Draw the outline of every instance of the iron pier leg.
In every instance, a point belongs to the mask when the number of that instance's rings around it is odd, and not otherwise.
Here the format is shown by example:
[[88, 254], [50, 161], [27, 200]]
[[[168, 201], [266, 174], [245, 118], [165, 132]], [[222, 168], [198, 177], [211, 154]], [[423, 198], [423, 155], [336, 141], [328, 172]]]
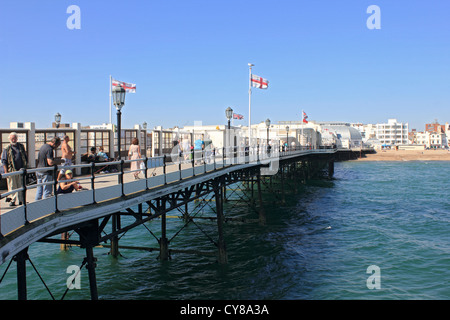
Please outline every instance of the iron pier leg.
[[328, 164], [328, 178], [331, 179], [332, 179], [332, 178], [334, 174], [334, 161], [335, 160], [331, 159]]
[[185, 205], [185, 210], [183, 214], [183, 217], [186, 222], [189, 221], [189, 215], [188, 206], [188, 202], [186, 202]]
[[28, 259], [28, 247], [20, 252], [15, 256], [15, 258], [17, 265], [17, 282], [18, 296], [18, 300], [27, 300], [27, 294], [26, 273], [26, 262]]
[[[68, 245], [67, 243], [61, 243], [60, 246], [60, 250], [63, 251], [67, 251], [69, 246]], [[61, 234], [61, 239], [64, 240], [69, 240], [69, 234], [68, 232], [64, 232], [62, 233]]]
[[218, 262], [221, 264], [227, 264], [228, 262], [224, 237], [223, 232], [223, 225], [224, 219], [223, 212], [222, 189], [221, 184], [220, 184], [214, 189], [215, 195], [215, 199], [217, 216], [218, 234]]
[[265, 225], [266, 223], [266, 216], [262, 199], [261, 180], [260, 182], [261, 177], [258, 173], [257, 178], [258, 197], [259, 201], [259, 222], [261, 225]]
[[[111, 238], [111, 244], [110, 253], [113, 257], [117, 258], [119, 255], [119, 240], [117, 235], [115, 235], [115, 236]], [[116, 214], [113, 214], [112, 219], [112, 232], [116, 232], [120, 227], [120, 215]]]
[[284, 172], [285, 168], [283, 165], [280, 169], [281, 173], [281, 186], [282, 200], [282, 204], [285, 204], [286, 201], [285, 200], [284, 183]]
[[226, 189], [227, 187], [225, 183], [223, 185], [223, 198], [226, 203], [228, 201], [226, 195]]
[[98, 300], [98, 294], [95, 269], [96, 267], [96, 259], [93, 253], [93, 249], [99, 242], [100, 235], [99, 233], [98, 220], [92, 220], [89, 224], [81, 228], [74, 230], [79, 234], [80, 238], [81, 248], [86, 248], [86, 256], [85, 260], [89, 278], [90, 291], [92, 300]]
[[98, 300], [98, 294], [96, 276], [95, 270], [96, 266], [96, 258], [94, 257], [93, 250], [93, 246], [89, 244], [86, 248], [86, 259], [87, 263], [86, 267], [88, 271], [89, 282], [90, 286], [91, 300]]
[[[168, 260], [169, 258], [168, 240], [166, 234], [166, 213], [161, 214], [161, 237], [159, 241], [160, 247], [160, 252], [159, 259], [162, 260]], [[164, 211], [166, 203], [164, 199], [159, 201], [162, 202], [162, 207], [160, 204], [159, 209], [159, 210], [163, 209]]]

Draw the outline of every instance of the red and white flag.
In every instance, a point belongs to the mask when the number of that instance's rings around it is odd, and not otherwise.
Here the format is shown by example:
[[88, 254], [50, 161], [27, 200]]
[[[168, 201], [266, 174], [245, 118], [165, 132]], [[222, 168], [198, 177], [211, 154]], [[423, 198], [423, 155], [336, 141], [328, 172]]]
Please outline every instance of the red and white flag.
[[233, 113], [233, 119], [241, 120], [244, 119], [244, 116], [240, 114]]
[[302, 111], [302, 119], [303, 117], [302, 121], [305, 123], [308, 123], [307, 119], [308, 117], [304, 111]]
[[267, 89], [269, 81], [268, 80], [253, 74], [251, 76], [251, 81], [252, 87], [254, 87], [262, 89]]
[[133, 84], [120, 81], [113, 79], [112, 80], [112, 86], [114, 87], [120, 84], [126, 91], [128, 93], [135, 93], [136, 91], [136, 84]]

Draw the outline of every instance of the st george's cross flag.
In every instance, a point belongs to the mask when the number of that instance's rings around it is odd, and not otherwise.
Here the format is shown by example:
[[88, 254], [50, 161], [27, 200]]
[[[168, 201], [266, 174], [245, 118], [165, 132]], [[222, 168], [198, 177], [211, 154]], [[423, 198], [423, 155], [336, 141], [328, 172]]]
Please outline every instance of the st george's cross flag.
[[240, 114], [233, 113], [233, 119], [241, 120], [244, 119], [244, 116]]
[[267, 89], [269, 81], [268, 80], [253, 74], [251, 76], [251, 81], [252, 87], [254, 87], [262, 89]]
[[113, 78], [111, 83], [113, 87], [114, 87], [120, 84], [125, 90], [128, 93], [135, 93], [136, 91], [136, 84], [133, 84], [120, 81], [114, 79]]
[[308, 117], [304, 111], [302, 111], [302, 120], [304, 123], [308, 123], [307, 119]]

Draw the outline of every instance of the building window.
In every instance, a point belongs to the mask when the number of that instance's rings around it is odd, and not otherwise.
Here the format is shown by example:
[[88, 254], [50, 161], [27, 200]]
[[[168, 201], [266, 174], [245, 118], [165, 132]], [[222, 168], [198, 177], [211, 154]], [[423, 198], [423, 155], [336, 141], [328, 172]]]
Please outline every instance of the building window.
[[[75, 151], [74, 135], [74, 131], [63, 131], [59, 130], [57, 131], [35, 131], [35, 158], [37, 162], [40, 148], [45, 144], [51, 141], [55, 136], [63, 140], [66, 135], [70, 138], [69, 145]], [[55, 150], [55, 158], [61, 158], [62, 154], [61, 145]]]
[[110, 135], [109, 131], [87, 130], [82, 130], [80, 137], [80, 148], [81, 154], [89, 153], [90, 149], [95, 146], [97, 153], [99, 147], [102, 147], [105, 153], [109, 153], [109, 139]]

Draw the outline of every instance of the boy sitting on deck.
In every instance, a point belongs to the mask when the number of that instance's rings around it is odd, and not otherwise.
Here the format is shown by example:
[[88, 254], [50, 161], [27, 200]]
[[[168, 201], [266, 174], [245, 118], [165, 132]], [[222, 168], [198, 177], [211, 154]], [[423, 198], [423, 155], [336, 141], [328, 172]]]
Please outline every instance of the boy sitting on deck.
[[59, 186], [56, 192], [56, 194], [61, 194], [70, 193], [74, 191], [78, 191], [82, 189], [82, 187], [78, 181], [64, 182], [66, 180], [72, 180], [73, 178], [73, 174], [71, 170], [65, 170], [65, 174], [60, 180]]

